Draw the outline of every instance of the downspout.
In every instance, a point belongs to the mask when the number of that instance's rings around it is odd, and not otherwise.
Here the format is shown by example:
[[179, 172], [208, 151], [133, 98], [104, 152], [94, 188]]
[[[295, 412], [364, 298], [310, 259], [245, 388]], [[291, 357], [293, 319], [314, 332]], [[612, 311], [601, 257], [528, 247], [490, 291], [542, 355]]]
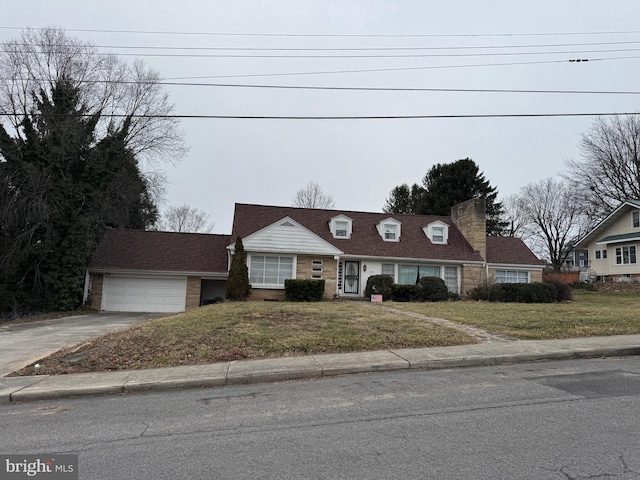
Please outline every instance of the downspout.
[[90, 275], [87, 269], [85, 272], [84, 290], [83, 293], [83, 298], [82, 305], [85, 306], [87, 302], [89, 294], [90, 284]]

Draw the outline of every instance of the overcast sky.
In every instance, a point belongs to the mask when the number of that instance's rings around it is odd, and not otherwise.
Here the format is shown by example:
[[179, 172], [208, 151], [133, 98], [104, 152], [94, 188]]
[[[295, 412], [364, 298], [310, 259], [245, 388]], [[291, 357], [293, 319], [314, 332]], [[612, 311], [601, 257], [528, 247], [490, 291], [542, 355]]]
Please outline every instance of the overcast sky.
[[[543, 0], [533, 1], [507, 0], [390, 1], [374, 0], [350, 1], [137, 0], [98, 2], [83, 0], [34, 0], [23, 2], [2, 1], [1, 42], [18, 37], [22, 28], [59, 27], [76, 37], [132, 61], [138, 56], [168, 81], [242, 85], [386, 88], [392, 91], [247, 88], [228, 86], [165, 86], [177, 114], [239, 116], [441, 116], [637, 112], [638, 95], [590, 93], [573, 94], [566, 91], [640, 91], [640, 2], [636, 0]], [[474, 160], [503, 198], [518, 192], [525, 184], [562, 173], [566, 159], [579, 158], [579, 139], [596, 117], [569, 117], [368, 119], [343, 120], [185, 119], [181, 124], [189, 152], [178, 165], [163, 165], [169, 180], [166, 205], [189, 204], [207, 212], [215, 224], [214, 233], [230, 233], [234, 202], [289, 206], [296, 191], [313, 179], [334, 198], [337, 209], [380, 212], [391, 189], [401, 183], [418, 183], [431, 166], [468, 157]], [[405, 89], [512, 90], [559, 90], [563, 93], [409, 91]], [[120, 48], [113, 47], [166, 47], [162, 49]], [[570, 59], [590, 59], [578, 64]]]

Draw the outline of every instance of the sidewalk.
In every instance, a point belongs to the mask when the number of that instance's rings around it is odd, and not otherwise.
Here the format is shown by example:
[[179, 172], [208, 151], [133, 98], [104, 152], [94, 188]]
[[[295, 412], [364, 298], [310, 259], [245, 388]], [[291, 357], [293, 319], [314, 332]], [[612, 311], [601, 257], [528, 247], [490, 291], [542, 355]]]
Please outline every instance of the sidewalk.
[[74, 396], [209, 387], [245, 383], [256, 383], [302, 379], [378, 371], [417, 369], [439, 369], [459, 367], [482, 366], [550, 360], [635, 355], [640, 355], [640, 335], [594, 337], [539, 341], [490, 342], [472, 345], [415, 349], [402, 349], [367, 352], [224, 362], [206, 365], [176, 367], [159, 369], [48, 376], [16, 377], [0, 377], [0, 403], [38, 400]]

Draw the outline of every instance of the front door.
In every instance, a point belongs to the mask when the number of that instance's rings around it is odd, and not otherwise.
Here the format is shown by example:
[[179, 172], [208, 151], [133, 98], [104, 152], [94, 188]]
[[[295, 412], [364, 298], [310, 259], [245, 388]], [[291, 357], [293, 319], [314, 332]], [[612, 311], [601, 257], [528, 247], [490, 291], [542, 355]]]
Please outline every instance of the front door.
[[360, 262], [356, 261], [345, 261], [344, 286], [344, 294], [359, 294], [359, 268]]

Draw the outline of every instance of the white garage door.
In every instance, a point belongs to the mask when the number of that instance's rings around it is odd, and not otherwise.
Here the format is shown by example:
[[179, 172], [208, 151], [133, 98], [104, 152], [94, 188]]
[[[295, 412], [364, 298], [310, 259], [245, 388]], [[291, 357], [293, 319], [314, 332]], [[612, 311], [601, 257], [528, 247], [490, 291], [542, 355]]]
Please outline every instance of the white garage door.
[[143, 312], [180, 312], [185, 310], [187, 277], [118, 276], [110, 275], [104, 277], [102, 309], [106, 311]]

